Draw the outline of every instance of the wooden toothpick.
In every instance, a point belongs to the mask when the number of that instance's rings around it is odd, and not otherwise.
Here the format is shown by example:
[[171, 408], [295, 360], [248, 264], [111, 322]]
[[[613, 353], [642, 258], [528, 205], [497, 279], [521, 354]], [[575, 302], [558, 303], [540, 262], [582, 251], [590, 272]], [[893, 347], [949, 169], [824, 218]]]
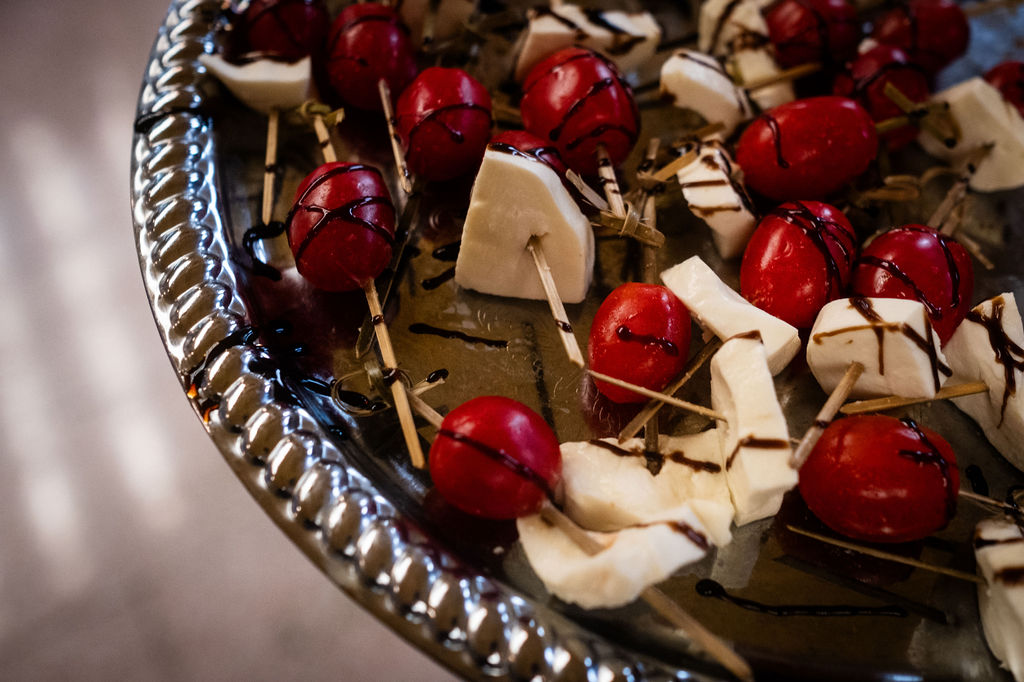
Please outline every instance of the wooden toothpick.
[[[647, 587], [640, 593], [640, 598], [669, 623], [680, 630], [698, 646], [740, 680], [753, 682], [753, 673], [748, 663], [720, 638], [705, 627], [660, 590], [655, 587]], [[548, 501], [542, 508], [540, 513], [543, 519], [559, 529], [578, 547], [589, 556], [594, 556], [607, 549], [607, 545], [583, 529]]]
[[261, 218], [263, 225], [269, 225], [272, 218], [274, 202], [274, 185], [276, 174], [277, 153], [280, 112], [276, 109], [271, 109], [269, 113], [267, 135], [263, 189]]
[[926, 403], [940, 399], [948, 399], [987, 392], [989, 387], [983, 382], [977, 381], [951, 386], [944, 386], [931, 398], [906, 398], [894, 396], [851, 402], [844, 405], [839, 409], [843, 414], [850, 415], [884, 411], [912, 405]]
[[[398, 365], [374, 281], [371, 279], [363, 288], [382, 359], [384, 379], [389, 385], [405, 442], [414, 468], [424, 468], [425, 459], [416, 429], [405, 386], [398, 374]], [[338, 159], [330, 138], [330, 134], [323, 119], [323, 115], [314, 111], [310, 111], [317, 136], [323, 149], [325, 161], [332, 162]]]
[[824, 430], [831, 422], [849, 395], [864, 370], [863, 364], [856, 362], [852, 362], [837, 386], [832, 392], [816, 417], [814, 424], [810, 427], [793, 453], [790, 460], [791, 467], [798, 470], [803, 464], [820, 438]]
[[603, 144], [598, 144], [596, 152], [598, 163], [598, 171], [605, 196], [611, 211], [617, 217], [622, 218], [626, 216], [626, 210], [616, 174], [607, 150]]
[[593, 370], [588, 368], [588, 373], [595, 378], [607, 383], [630, 390], [646, 397], [656, 399], [662, 403], [671, 405], [687, 411], [720, 421], [726, 421], [725, 416], [709, 408], [676, 398], [668, 394], [655, 391], [646, 388]]
[[410, 172], [401, 145], [401, 141], [396, 129], [397, 124], [391, 102], [391, 93], [388, 85], [384, 79], [379, 79], [378, 84], [378, 89], [387, 126], [401, 189], [407, 194], [411, 194], [414, 190]]
[[[687, 364], [679, 378], [674, 381], [665, 388], [664, 393], [671, 395], [679, 391], [721, 346], [722, 340], [715, 338], [707, 343]], [[622, 430], [618, 436], [618, 441], [621, 443], [635, 436], [648, 421], [653, 418], [665, 403], [658, 398], [653, 398]]]
[[983, 579], [978, 575], [931, 564], [918, 560], [833, 538], [796, 527], [788, 524], [786, 528], [792, 532], [829, 544], [868, 555], [874, 557], [899, 563], [979, 584], [985, 584]]
[[582, 352], [568, 320], [564, 306], [560, 298], [538, 236], [532, 236], [528, 241], [527, 250], [531, 253], [555, 322], [559, 330], [560, 336], [570, 361], [578, 366], [583, 367], [585, 363]]

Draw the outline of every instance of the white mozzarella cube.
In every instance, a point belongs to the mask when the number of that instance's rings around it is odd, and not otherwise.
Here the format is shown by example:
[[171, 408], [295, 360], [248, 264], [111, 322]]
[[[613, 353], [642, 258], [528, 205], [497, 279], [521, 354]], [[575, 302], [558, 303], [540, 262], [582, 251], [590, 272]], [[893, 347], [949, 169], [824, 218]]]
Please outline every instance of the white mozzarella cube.
[[766, 40], [769, 34], [767, 25], [761, 11], [763, 3], [756, 0], [708, 0], [701, 5], [698, 23], [698, 47], [700, 51], [717, 56], [725, 56], [735, 51], [738, 43], [750, 35], [763, 36]]
[[702, 144], [698, 149], [698, 157], [691, 163], [676, 173], [686, 202], [691, 211], [709, 226], [716, 249], [722, 258], [727, 259], [741, 256], [758, 223], [750, 199], [741, 183], [736, 179], [733, 164], [728, 154], [720, 144]]
[[721, 122], [725, 128], [720, 134], [724, 138], [729, 136], [739, 124], [752, 116], [752, 109], [744, 91], [737, 87], [719, 63], [711, 56], [692, 50], [677, 50], [662, 66], [660, 77], [660, 93], [663, 98], [670, 98], [675, 106], [697, 112], [709, 123]]
[[612, 533], [587, 532], [607, 548], [592, 557], [583, 551], [559, 529], [549, 524], [537, 514], [517, 519], [520, 540], [530, 565], [549, 591], [564, 601], [578, 604], [584, 608], [615, 608], [633, 602], [645, 588], [665, 580], [681, 567], [700, 560], [705, 556], [708, 548], [705, 531], [691, 509], [686, 504], [666, 512], [650, 525], [632, 527]]
[[522, 82], [532, 67], [558, 50], [576, 45], [597, 51], [609, 57], [626, 77], [637, 82], [632, 76], [649, 69], [662, 35], [660, 26], [649, 12], [630, 13], [618, 10], [590, 10], [571, 4], [558, 3], [549, 7], [538, 7], [531, 10], [529, 23], [521, 44], [515, 66], [514, 77], [517, 82]]
[[[954, 372], [951, 380], [953, 384], [982, 380], [988, 387], [988, 392], [954, 399], [954, 404], [974, 419], [982, 428], [991, 444], [1013, 465], [1024, 472], [1024, 370], [1024, 327], [1013, 293], [1003, 293], [976, 306], [959, 326], [944, 348], [948, 361]], [[1008, 387], [1007, 374], [1013, 379]]]
[[643, 440], [634, 438], [620, 444], [613, 438], [591, 441], [562, 443], [561, 447], [566, 514], [583, 527], [598, 531], [612, 531], [652, 521], [666, 510], [688, 503], [705, 528], [714, 544], [722, 547], [731, 540], [730, 528], [733, 512], [718, 435], [713, 429], [698, 434], [674, 437], [661, 436], [658, 452], [645, 451]]
[[402, 21], [410, 31], [410, 36], [415, 46], [423, 42], [425, 26], [430, 12], [434, 11], [432, 41], [439, 42], [453, 38], [460, 32], [476, 9], [476, 0], [440, 0], [436, 2], [436, 7], [432, 7], [436, 0], [400, 0], [396, 7]]
[[698, 256], [694, 256], [661, 273], [661, 277], [666, 286], [686, 305], [699, 325], [724, 340], [736, 336], [757, 331], [764, 345], [769, 369], [772, 375], [778, 374], [793, 359], [800, 348], [799, 332], [795, 327], [752, 305], [726, 284]]
[[199, 60], [230, 92], [247, 106], [264, 114], [273, 109], [282, 110], [298, 107], [307, 100], [316, 97], [311, 75], [311, 61], [309, 56], [292, 63], [270, 59], [260, 59], [244, 64], [233, 64], [214, 54], [201, 54]]
[[577, 303], [583, 300], [591, 282], [594, 259], [594, 240], [591, 226], [553, 169], [542, 161], [488, 147], [473, 187], [455, 271], [455, 282], [461, 286], [488, 294], [538, 300], [547, 299], [532, 256], [526, 247], [531, 237], [537, 236], [549, 265], [561, 300], [567, 303]]
[[[776, 76], [783, 70], [776, 61], [774, 56], [768, 49], [760, 47], [738, 49], [727, 57], [727, 71], [743, 86]], [[796, 99], [793, 83], [787, 80], [757, 88], [749, 92], [749, 97], [764, 111]]]
[[722, 414], [727, 422], [718, 426], [726, 468], [726, 476], [735, 509], [735, 523], [741, 525], [773, 515], [780, 509], [782, 498], [798, 481], [797, 471], [790, 465], [791, 449], [787, 424], [777, 397], [763, 344], [757, 338], [737, 337], [727, 341], [711, 360], [711, 399], [713, 409]]
[[933, 398], [950, 373], [938, 336], [934, 333], [925, 308], [918, 300], [875, 298], [848, 298], [829, 302], [820, 311], [811, 330], [806, 353], [807, 361], [816, 379], [826, 393], [831, 393], [840, 382], [852, 361], [860, 362], [865, 368], [849, 395], [855, 398], [869, 398], [896, 395], [907, 398]]
[[961, 140], [951, 149], [925, 131], [920, 134], [917, 140], [930, 155], [950, 163], [959, 164], [980, 146], [992, 143], [992, 149], [978, 165], [969, 182], [971, 188], [985, 193], [1010, 189], [1024, 185], [1024, 121], [1016, 108], [1005, 100], [997, 89], [980, 77], [974, 77], [932, 96], [934, 101], [947, 102], [961, 132]]
[[977, 525], [974, 538], [975, 553], [978, 572], [985, 580], [985, 584], [978, 587], [979, 610], [985, 637], [991, 651], [1004, 667], [1010, 671], [1017, 682], [1024, 682], [1024, 582], [1021, 578], [1024, 571], [1024, 532], [1018, 524], [1008, 517], [985, 519]]

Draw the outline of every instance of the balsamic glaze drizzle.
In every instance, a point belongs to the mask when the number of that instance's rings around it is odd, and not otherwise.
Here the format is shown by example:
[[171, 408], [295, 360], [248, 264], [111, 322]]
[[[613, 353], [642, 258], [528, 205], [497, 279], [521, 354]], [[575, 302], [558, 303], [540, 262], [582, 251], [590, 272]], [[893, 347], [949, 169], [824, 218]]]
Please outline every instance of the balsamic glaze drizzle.
[[727, 459], [726, 464], [726, 470], [728, 470], [733, 466], [735, 459], [741, 449], [746, 447], [760, 449], [788, 449], [792, 446], [788, 440], [768, 438], [760, 438], [750, 435], [739, 440]]
[[918, 463], [930, 465], [937, 468], [943, 480], [943, 485], [946, 491], [946, 505], [947, 517], [951, 519], [955, 511], [958, 492], [953, 486], [949, 463], [941, 454], [938, 449], [927, 437], [917, 424], [911, 419], [906, 417], [899, 420], [912, 430], [923, 447], [916, 450], [900, 449], [898, 455], [910, 459]]
[[698, 472], [721, 473], [721, 466], [715, 462], [691, 459], [685, 456], [685, 452], [679, 451], [665, 453], [643, 449], [635, 450], [628, 450], [617, 445], [600, 439], [594, 439], [587, 442], [592, 445], [606, 450], [620, 457], [644, 457], [645, 465], [652, 475], [658, 475], [662, 469], [666, 461], [671, 461], [688, 467]]
[[471, 343], [477, 343], [496, 348], [508, 348], [509, 341], [498, 339], [490, 339], [481, 337], [473, 336], [457, 330], [450, 330], [437, 327], [424, 323], [414, 323], [409, 326], [409, 331], [415, 334], [428, 335], [434, 335], [449, 339], [456, 339]]
[[316, 236], [331, 223], [337, 220], [362, 226], [382, 238], [390, 245], [394, 245], [394, 235], [384, 226], [372, 223], [355, 215], [357, 209], [372, 205], [393, 206], [388, 196], [363, 196], [334, 209], [305, 203], [311, 193], [330, 180], [340, 175], [358, 171], [373, 172], [383, 180], [379, 170], [371, 166], [360, 164], [335, 167], [319, 175], [303, 192], [288, 215], [287, 224], [290, 225], [298, 210], [313, 213], [318, 213], [322, 216], [309, 230], [295, 250], [295, 261], [299, 261]]
[[252, 270], [255, 275], [265, 277], [278, 282], [281, 278], [281, 274], [278, 269], [260, 260], [255, 253], [255, 243], [265, 239], [273, 239], [284, 233], [286, 228], [282, 221], [272, 221], [268, 224], [260, 223], [246, 230], [242, 238], [243, 249], [250, 258], [252, 265]]
[[665, 338], [652, 335], [635, 334], [627, 325], [623, 324], [616, 328], [616, 336], [621, 340], [625, 342], [636, 342], [646, 346], [655, 346], [669, 356], [676, 357], [679, 355], [679, 348], [672, 342]]
[[409, 132], [409, 136], [411, 140], [425, 123], [432, 122], [444, 128], [453, 142], [461, 145], [464, 141], [464, 133], [452, 127], [442, 115], [451, 112], [469, 112], [474, 111], [481, 112], [491, 120], [491, 112], [489, 108], [474, 103], [462, 102], [431, 109], [422, 113], [419, 119]]
[[941, 375], [952, 376], [952, 369], [940, 360], [936, 348], [933, 328], [927, 314], [924, 318], [925, 332], [924, 336], [905, 323], [886, 322], [878, 314], [869, 298], [855, 296], [850, 298], [851, 307], [858, 311], [867, 322], [867, 325], [860, 327], [847, 327], [814, 334], [811, 340], [815, 343], [821, 343], [822, 339], [862, 329], [869, 329], [874, 332], [878, 346], [878, 365], [880, 374], [885, 375], [884, 339], [886, 332], [900, 333], [917, 346], [929, 359], [935, 390], [938, 391], [941, 386]]
[[761, 114], [771, 133], [775, 149], [777, 165], [783, 169], [788, 169], [790, 165], [783, 155], [782, 148], [781, 130], [777, 120], [772, 116], [768, 114]]
[[890, 605], [877, 607], [845, 605], [771, 605], [732, 595], [718, 582], [708, 579], [701, 579], [694, 588], [698, 594], [704, 597], [721, 599], [747, 610], [780, 617], [801, 616], [832, 617], [867, 616], [905, 617], [909, 614], [902, 606]]
[[1018, 371], [1024, 370], [1024, 350], [1007, 336], [1003, 323], [1003, 316], [1005, 308], [1005, 301], [1001, 295], [992, 300], [991, 313], [986, 316], [974, 309], [967, 313], [966, 319], [972, 322], [983, 326], [988, 334], [989, 343], [997, 361], [1003, 368], [1005, 385], [1002, 398], [999, 426], [1003, 423], [1009, 399], [1016, 394], [1017, 388], [1016, 376]]
[[506, 468], [516, 475], [532, 483], [542, 491], [550, 501], [555, 499], [554, 493], [546, 479], [525, 464], [517, 460], [499, 448], [493, 447], [464, 434], [443, 428], [438, 431], [437, 438], [446, 438], [471, 447], [485, 456]]

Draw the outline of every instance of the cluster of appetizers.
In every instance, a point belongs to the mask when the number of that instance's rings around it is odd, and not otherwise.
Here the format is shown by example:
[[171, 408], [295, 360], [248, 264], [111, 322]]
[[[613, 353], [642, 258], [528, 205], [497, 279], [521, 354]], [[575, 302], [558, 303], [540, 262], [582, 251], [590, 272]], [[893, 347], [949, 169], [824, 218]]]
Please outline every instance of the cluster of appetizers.
[[[463, 70], [432, 67], [417, 73], [416, 45], [452, 37], [476, 9], [472, 1], [351, 4], [331, 23], [323, 3], [255, 0], [235, 16], [225, 55], [204, 55], [202, 61], [240, 98], [259, 111], [297, 106], [316, 92], [352, 108], [387, 110], [380, 83], [396, 95], [394, 124], [409, 172], [427, 182], [476, 173], [453, 279], [458, 286], [487, 294], [528, 299], [548, 298], [530, 244], [542, 245], [560, 301], [580, 303], [591, 288], [595, 249], [589, 208], [579, 203], [568, 170], [587, 179], [626, 160], [639, 139], [641, 118], [631, 87], [660, 65], [661, 95], [715, 125], [708, 135], [684, 137], [673, 150], [681, 199], [707, 226], [722, 259], [742, 258], [738, 292], [697, 255], [662, 271], [662, 284], [626, 283], [607, 296], [591, 324], [587, 362], [592, 371], [658, 392], [681, 372], [688, 359], [692, 322], [723, 343], [710, 362], [713, 428], [691, 435], [662, 436], [653, 451], [640, 440], [558, 443], [545, 420], [514, 400], [492, 396], [471, 398], [445, 416], [429, 454], [430, 474], [440, 494], [460, 510], [490, 518], [515, 519], [528, 560], [553, 595], [589, 607], [618, 607], [731, 538], [731, 528], [774, 515], [796, 485], [810, 509], [836, 532], [865, 541], [898, 542], [921, 538], [945, 526], [955, 511], [959, 479], [955, 455], [940, 435], [909, 420], [877, 415], [834, 420], [799, 470], [773, 380], [804, 347], [809, 370], [829, 394], [854, 361], [865, 368], [851, 389], [853, 397], [935, 398], [944, 385], [982, 381], [988, 391], [955, 399], [1010, 462], [1024, 471], [1024, 400], [1015, 389], [1024, 378], [1024, 329], [1012, 292], [974, 305], [972, 259], [955, 238], [931, 226], [912, 224], [885, 230], [862, 245], [848, 218], [830, 200], [873, 167], [880, 143], [893, 150], [917, 140], [929, 154], [956, 167], [990, 149], [964, 176], [973, 189], [984, 192], [1024, 186], [1023, 66], [1009, 63], [933, 96], [931, 77], [967, 47], [968, 21], [951, 0], [914, 0], [879, 16], [869, 37], [856, 7], [845, 0], [710, 0], [701, 6], [698, 45], [657, 59], [661, 28], [649, 13], [599, 12], [563, 3], [530, 11], [510, 77], [520, 87], [523, 130], [492, 136], [491, 96], [483, 85]], [[392, 259], [396, 214], [379, 168], [336, 161], [320, 166], [300, 184], [286, 227], [296, 267], [315, 287], [333, 291], [358, 289], [378, 276]], [[1024, 572], [1019, 520], [986, 522], [977, 529], [978, 564], [989, 586], [981, 602], [992, 650], [1020, 676], [1020, 641], [1003, 642], [991, 629], [1022, 621], [1021, 592], [1007, 575]], [[831, 72], [831, 93], [800, 99], [783, 70], [814, 62]], [[604, 549], [585, 552], [542, 515], [545, 505], [557, 505]], [[948, 139], [917, 127], [937, 103], [955, 123]], [[595, 387], [612, 402], [647, 401], [636, 391], [598, 379]]]

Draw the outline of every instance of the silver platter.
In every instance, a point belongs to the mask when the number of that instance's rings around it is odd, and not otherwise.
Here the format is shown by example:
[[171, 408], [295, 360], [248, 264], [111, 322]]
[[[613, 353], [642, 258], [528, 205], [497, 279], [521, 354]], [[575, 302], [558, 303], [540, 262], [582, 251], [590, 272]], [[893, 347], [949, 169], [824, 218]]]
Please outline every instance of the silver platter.
[[[132, 153], [132, 207], [139, 262], [157, 326], [181, 385], [226, 461], [265, 512], [332, 581], [409, 641], [463, 676], [484, 679], [618, 680], [721, 679], [724, 674], [640, 606], [606, 612], [582, 612], [550, 598], [531, 574], [507, 526], [475, 523], [437, 503], [425, 475], [409, 468], [391, 411], [365, 415], [332, 410], [315, 390], [318, 382], [352, 374], [360, 391], [374, 391], [372, 365], [351, 352], [365, 314], [350, 312], [361, 299], [320, 297], [285, 277], [282, 290], [254, 275], [240, 244], [246, 226], [253, 224], [262, 172], [263, 119], [227, 100], [196, 60], [213, 49], [219, 0], [173, 1], [155, 42], [143, 79]], [[733, 545], [662, 587], [708, 625], [728, 638], [768, 676], [813, 679], [995, 679], [1001, 675], [983, 643], [971, 588], [946, 579], [914, 576], [899, 585], [910, 603], [929, 606], [894, 631], [868, 620], [790, 619], [748, 613], [722, 601], [696, 597], [693, 584], [730, 564], [737, 585], [752, 569], [759, 577], [746, 596], [764, 602], [834, 603], [868, 598], [779, 560], [784, 555], [770, 519], [739, 530]], [[534, 406], [542, 389], [547, 415], [564, 441], [601, 435], [618, 416], [594, 403], [585, 383], [566, 363], [542, 305], [524, 306], [459, 291], [443, 278], [444, 265], [429, 252], [453, 240], [446, 197], [428, 197], [401, 209], [422, 225], [418, 252], [403, 266], [388, 313], [403, 367], [418, 379], [444, 362], [454, 381], [430, 394], [430, 402], [442, 410], [496, 386]], [[976, 300], [1008, 289], [1024, 294], [1018, 274], [1023, 248], [1007, 238], [1020, 217], [1020, 195], [977, 198], [971, 228], [976, 239], [998, 248], [995, 272], [979, 276]], [[992, 452], [969, 421], [947, 405], [916, 416], [952, 441], [964, 466], [982, 467], [996, 496], [1022, 477]], [[1010, 52], [1020, 19], [1004, 24], [997, 18], [976, 25], [972, 54], [947, 76], [960, 79], [981, 72], [988, 51]], [[804, 371], [795, 370], [780, 387], [794, 434], [807, 427], [821, 399]], [[452, 361], [450, 340], [408, 331], [422, 319], [443, 320], [479, 335], [509, 339], [507, 350], [497, 355], [485, 345], [466, 343]], [[603, 244], [598, 251], [603, 273], [592, 299], [569, 312], [582, 339], [597, 304], [615, 281], [623, 259], [621, 246]], [[294, 134], [275, 214], [281, 216], [299, 179], [317, 163], [308, 135]], [[931, 550], [970, 568], [971, 548], [954, 544], [968, 537], [979, 513], [965, 509]], [[664, 256], [670, 265], [681, 254], [700, 253], [733, 279], [737, 267], [717, 261], [700, 228], [686, 222], [689, 237], [678, 238]], [[362, 127], [381, 124], [357, 116], [343, 125], [342, 137], [359, 139]], [[387, 165], [386, 148], [366, 150], [355, 144], [347, 153]], [[295, 339], [314, 350], [314, 359], [291, 352]], [[295, 333], [295, 323], [310, 322], [313, 330]]]

